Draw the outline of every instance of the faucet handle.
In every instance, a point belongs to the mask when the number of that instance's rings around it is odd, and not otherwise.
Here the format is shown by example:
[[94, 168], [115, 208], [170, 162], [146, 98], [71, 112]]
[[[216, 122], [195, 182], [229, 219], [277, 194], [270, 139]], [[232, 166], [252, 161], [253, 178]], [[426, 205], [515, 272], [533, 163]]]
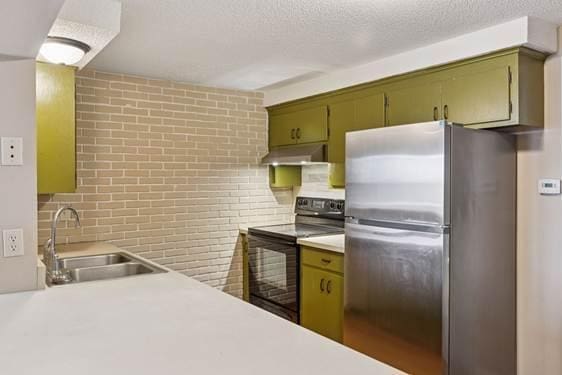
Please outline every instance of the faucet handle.
[[52, 240], [51, 238], [50, 238], [46, 240], [43, 246], [44, 250], [44, 254], [46, 254], [50, 251]]

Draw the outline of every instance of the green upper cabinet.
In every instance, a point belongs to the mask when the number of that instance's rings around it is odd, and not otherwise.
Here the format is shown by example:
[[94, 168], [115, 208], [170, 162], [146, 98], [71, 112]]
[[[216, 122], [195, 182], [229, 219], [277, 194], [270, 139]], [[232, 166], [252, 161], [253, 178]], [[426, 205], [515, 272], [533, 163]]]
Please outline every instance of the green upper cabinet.
[[271, 115], [269, 118], [269, 144], [270, 148], [280, 146], [287, 145], [296, 144], [296, 137], [295, 132], [296, 132], [294, 123], [295, 113], [286, 113], [288, 114]]
[[441, 84], [438, 82], [431, 82], [423, 83], [415, 81], [416, 82], [401, 82], [394, 87], [390, 88], [387, 93], [387, 126], [426, 122], [439, 119], [439, 110], [441, 106]]
[[350, 129], [352, 129], [355, 123], [355, 100], [349, 100], [333, 104], [330, 106], [329, 127], [328, 154], [328, 160], [332, 163], [341, 163], [345, 162], [345, 133]]
[[407, 76], [384, 86], [387, 93], [387, 126], [431, 121], [443, 119], [473, 128], [484, 128], [488, 129], [518, 126], [530, 126], [539, 127], [543, 126], [543, 71], [544, 55], [525, 49], [517, 49], [454, 64], [426, 72], [418, 72], [412, 77]]
[[37, 63], [36, 72], [36, 109], [37, 143], [37, 170], [38, 194], [74, 192], [76, 188], [76, 150], [75, 141], [76, 137], [75, 120], [75, 68], [67, 66]]
[[295, 144], [325, 142], [327, 139], [328, 114], [327, 105], [286, 112], [271, 114], [269, 118], [269, 144], [270, 148]]
[[350, 131], [360, 130], [384, 126], [385, 116], [385, 98], [384, 93], [376, 93], [370, 95], [334, 103], [330, 105], [329, 120], [328, 161], [331, 163], [345, 163], [345, 134]]
[[511, 120], [510, 74], [510, 67], [506, 65], [471, 73], [457, 75], [443, 82], [443, 118], [453, 122], [468, 125], [507, 121]]
[[385, 117], [385, 96], [383, 92], [361, 97], [355, 100], [356, 105], [355, 116], [355, 124], [352, 130], [360, 130], [385, 126], [384, 125]]
[[[523, 126], [542, 127], [544, 122], [544, 54], [524, 48], [514, 48], [466, 60], [413, 72], [331, 92], [268, 108], [270, 116], [270, 147], [305, 142], [325, 141], [324, 125], [326, 120], [326, 108], [330, 109], [329, 123], [328, 156], [330, 163], [344, 163], [346, 131], [377, 127], [382, 123], [391, 126], [445, 119], [471, 127], [491, 129], [500, 128], [507, 129]], [[305, 123], [317, 131], [311, 132], [312, 138], [304, 137]], [[301, 128], [301, 141], [296, 133]]]

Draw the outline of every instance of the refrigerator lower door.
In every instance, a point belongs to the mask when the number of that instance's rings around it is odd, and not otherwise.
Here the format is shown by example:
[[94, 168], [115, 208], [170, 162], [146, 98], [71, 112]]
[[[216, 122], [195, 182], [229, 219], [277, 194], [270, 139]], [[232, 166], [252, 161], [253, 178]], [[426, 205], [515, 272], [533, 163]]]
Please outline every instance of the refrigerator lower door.
[[443, 298], [447, 276], [444, 265], [447, 235], [439, 232], [423, 232], [407, 229], [401, 229], [346, 223], [345, 301], [344, 324], [344, 344], [411, 374], [442, 374], [446, 366], [443, 360], [447, 356], [442, 351], [443, 336], [447, 334], [444, 322], [447, 314], [443, 309]]

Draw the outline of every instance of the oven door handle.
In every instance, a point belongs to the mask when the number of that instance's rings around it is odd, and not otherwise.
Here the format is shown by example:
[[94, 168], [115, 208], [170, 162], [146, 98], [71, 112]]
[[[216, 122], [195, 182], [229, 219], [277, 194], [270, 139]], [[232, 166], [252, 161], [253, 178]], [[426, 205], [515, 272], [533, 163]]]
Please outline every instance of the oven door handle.
[[280, 244], [285, 245], [292, 247], [296, 247], [297, 245], [296, 243], [273, 237], [264, 236], [253, 234], [248, 234], [248, 240], [251, 241], [252, 239], [258, 241], [265, 243], [278, 245], [276, 244]]

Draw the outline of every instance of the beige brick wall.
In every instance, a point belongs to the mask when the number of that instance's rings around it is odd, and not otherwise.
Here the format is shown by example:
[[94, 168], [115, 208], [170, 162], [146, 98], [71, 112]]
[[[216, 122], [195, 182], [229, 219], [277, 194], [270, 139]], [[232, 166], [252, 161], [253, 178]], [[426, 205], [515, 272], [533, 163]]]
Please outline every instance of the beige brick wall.
[[318, 197], [334, 199], [345, 199], [345, 189], [330, 187], [329, 182], [330, 165], [326, 164], [313, 164], [302, 166], [302, 186], [294, 188], [293, 195], [295, 199], [297, 196]]
[[241, 255], [237, 240], [239, 226], [292, 220], [292, 190], [271, 191], [268, 186], [268, 171], [258, 163], [267, 150], [267, 120], [260, 93], [216, 89], [162, 80], [85, 70], [77, 74], [77, 162], [78, 188], [75, 194], [39, 195], [39, 240], [42, 244], [49, 236], [49, 227], [54, 212], [63, 204], [70, 204], [78, 210], [82, 220], [82, 228], [74, 229], [72, 223], [60, 222], [57, 240], [62, 243], [85, 241], [107, 241], [172, 268], [237, 296], [242, 294]]

